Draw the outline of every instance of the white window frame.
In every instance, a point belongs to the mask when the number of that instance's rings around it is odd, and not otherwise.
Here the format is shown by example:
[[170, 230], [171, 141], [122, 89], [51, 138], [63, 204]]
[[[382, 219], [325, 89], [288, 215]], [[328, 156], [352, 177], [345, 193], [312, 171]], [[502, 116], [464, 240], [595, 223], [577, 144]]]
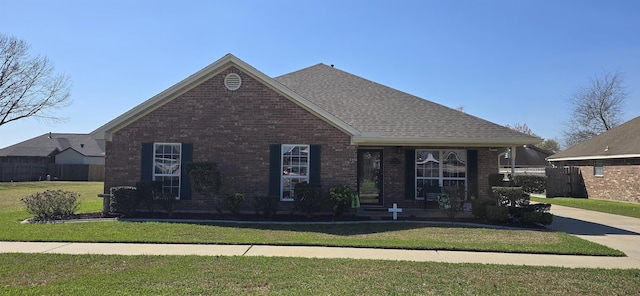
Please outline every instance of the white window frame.
[[[281, 176], [280, 181], [280, 201], [293, 201], [293, 189], [295, 188], [295, 184], [305, 182], [309, 183], [310, 167], [310, 160], [311, 156], [310, 149], [310, 145], [306, 144], [281, 144], [280, 159]], [[297, 155], [285, 156], [285, 154], [295, 150], [296, 147], [299, 147]], [[300, 161], [304, 158], [302, 155], [306, 150], [306, 164]], [[294, 161], [297, 157], [297, 163]], [[291, 159], [288, 161], [285, 159]]]
[[599, 177], [603, 177], [604, 175], [604, 164], [602, 160], [595, 160], [594, 163], [594, 176]]
[[[152, 181], [159, 181], [165, 177], [177, 177], [178, 179], [177, 185], [173, 184], [170, 186], [165, 186], [164, 180], [163, 180], [162, 188], [163, 192], [175, 192], [177, 201], [180, 199], [180, 192], [182, 177], [181, 179], [182, 163], [181, 165], [182, 157], [182, 143], [153, 143], [153, 169]], [[175, 168], [168, 170], [164, 167], [161, 172], [157, 172], [156, 167], [158, 164], [158, 147], [170, 146], [178, 146], [178, 155], [172, 152], [168, 153], [161, 152], [163, 153], [160, 155], [169, 156], [172, 161], [177, 162], [177, 169]], [[166, 164], [166, 158], [164, 158], [164, 162], [160, 165]], [[166, 172], [162, 172], [163, 169]]]
[[[414, 196], [416, 200], [424, 200], [424, 197], [418, 197], [418, 186], [419, 180], [437, 180], [439, 188], [443, 188], [445, 181], [464, 181], [465, 192], [467, 190], [468, 182], [468, 161], [466, 158], [467, 150], [459, 149], [430, 149], [426, 148], [424, 149], [416, 149], [414, 157], [414, 170], [415, 174], [414, 189]], [[439, 153], [433, 157], [436, 158], [438, 165], [438, 177], [430, 176], [427, 177], [423, 176], [418, 176], [417, 172], [418, 170], [418, 165], [417, 160], [420, 153], [426, 151]], [[464, 177], [449, 176], [447, 177], [444, 176], [444, 166], [445, 158], [449, 156], [450, 152], [454, 152], [459, 157], [464, 154], [464, 159], [462, 160], [465, 164]]]

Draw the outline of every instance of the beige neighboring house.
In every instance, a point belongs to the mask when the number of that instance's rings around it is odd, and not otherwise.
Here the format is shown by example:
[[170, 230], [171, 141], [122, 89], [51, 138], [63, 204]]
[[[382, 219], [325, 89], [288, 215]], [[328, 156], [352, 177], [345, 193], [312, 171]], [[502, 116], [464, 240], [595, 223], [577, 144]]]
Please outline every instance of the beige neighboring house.
[[588, 195], [589, 198], [636, 202], [640, 202], [640, 117], [637, 117], [617, 127], [576, 145], [566, 150], [548, 157], [548, 161], [557, 167], [570, 166], [580, 167]]

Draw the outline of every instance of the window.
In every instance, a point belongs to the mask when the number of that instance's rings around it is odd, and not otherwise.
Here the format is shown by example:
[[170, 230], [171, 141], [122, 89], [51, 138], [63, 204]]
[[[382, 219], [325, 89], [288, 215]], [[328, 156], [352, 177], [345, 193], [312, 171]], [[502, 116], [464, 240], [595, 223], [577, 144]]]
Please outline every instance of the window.
[[604, 168], [602, 160], [595, 160], [594, 165], [594, 176], [604, 176]]
[[304, 182], [309, 182], [310, 149], [310, 145], [292, 145], [286, 144], [281, 146], [281, 170], [282, 174], [281, 181], [281, 200], [286, 201], [292, 201], [294, 197], [294, 189], [296, 184]]
[[180, 194], [181, 170], [181, 143], [154, 143], [154, 149], [153, 153], [154, 157], [153, 170], [153, 181], [162, 181], [163, 192], [173, 192], [178, 199]]
[[465, 150], [416, 150], [415, 160], [416, 178], [416, 183], [415, 199], [436, 199], [436, 195], [444, 189], [452, 187], [462, 188], [466, 189], [467, 181], [467, 163]]

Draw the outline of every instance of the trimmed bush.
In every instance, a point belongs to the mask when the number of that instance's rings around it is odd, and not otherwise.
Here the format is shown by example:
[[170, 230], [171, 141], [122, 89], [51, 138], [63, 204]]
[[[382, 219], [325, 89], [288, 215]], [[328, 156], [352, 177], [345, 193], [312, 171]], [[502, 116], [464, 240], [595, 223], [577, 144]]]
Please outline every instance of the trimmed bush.
[[149, 212], [153, 212], [153, 207], [157, 200], [158, 195], [162, 195], [162, 181], [141, 181], [137, 182], [135, 187], [137, 191], [138, 198], [142, 206], [146, 206]]
[[547, 225], [551, 224], [553, 221], [553, 216], [551, 213], [539, 212], [524, 212], [522, 213], [521, 214], [520, 221], [524, 223], [529, 223]]
[[225, 208], [235, 215], [239, 213], [240, 211], [240, 207], [245, 198], [245, 195], [240, 193], [233, 193], [235, 194], [230, 194], [226, 195], [224, 199], [225, 203]]
[[20, 200], [25, 203], [27, 213], [34, 215], [35, 220], [49, 220], [68, 217], [74, 214], [79, 209], [79, 203], [77, 200], [79, 195], [74, 192], [59, 190], [47, 190], [41, 193], [35, 193]]
[[254, 206], [256, 213], [262, 216], [263, 218], [268, 219], [272, 218], [276, 214], [278, 210], [279, 202], [279, 196], [262, 196], [260, 197], [255, 197], [254, 202]]
[[521, 186], [524, 192], [533, 193], [544, 193], [546, 189], [546, 183], [547, 177], [543, 175], [514, 175], [513, 180], [516, 186]]
[[480, 199], [476, 199], [472, 200], [472, 214], [477, 217], [485, 219], [486, 218], [486, 207], [489, 206], [496, 206], [497, 202], [495, 199], [489, 198], [478, 198]]
[[191, 184], [195, 191], [212, 200], [215, 207], [218, 212], [222, 211], [218, 195], [220, 191], [221, 183], [221, 175], [217, 167], [217, 164], [212, 162], [199, 162], [195, 163], [186, 163], [186, 171], [189, 175], [191, 179]]
[[302, 182], [296, 184], [294, 188], [294, 205], [293, 212], [300, 210], [308, 216], [312, 216], [316, 210], [319, 202], [322, 196], [322, 188], [320, 184], [310, 184], [306, 182]]
[[495, 186], [502, 187], [504, 184], [504, 180], [503, 182], [504, 176], [504, 175], [500, 173], [492, 173], [494, 174], [489, 174], [488, 178], [489, 186], [491, 187]]
[[487, 206], [486, 209], [486, 215], [487, 219], [493, 221], [504, 222], [510, 219], [509, 214], [508, 208], [504, 207], [496, 206]]
[[352, 203], [354, 196], [354, 192], [349, 186], [345, 185], [341, 185], [339, 186], [335, 186], [330, 188], [330, 199], [334, 216], [341, 216], [344, 212], [348, 211]]
[[110, 210], [113, 213], [118, 213], [122, 214], [129, 215], [135, 212], [140, 202], [136, 187], [126, 186], [119, 187], [112, 187], [110, 190], [112, 195], [111, 199]]
[[530, 199], [529, 195], [524, 193], [521, 187], [501, 187], [495, 186], [491, 188], [492, 192], [494, 196], [498, 198], [500, 204], [508, 206], [519, 206], [528, 204]]

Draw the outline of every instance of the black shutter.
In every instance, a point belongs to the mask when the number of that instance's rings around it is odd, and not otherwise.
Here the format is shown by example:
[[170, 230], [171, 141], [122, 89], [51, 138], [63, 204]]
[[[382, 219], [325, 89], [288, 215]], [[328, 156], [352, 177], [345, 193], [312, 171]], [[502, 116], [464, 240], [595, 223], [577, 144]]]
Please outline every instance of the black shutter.
[[186, 170], [187, 164], [192, 162], [193, 156], [193, 144], [189, 143], [183, 143], [181, 149], [181, 169], [180, 200], [191, 200], [191, 186], [190, 177]]
[[472, 196], [478, 198], [478, 150], [467, 150], [467, 190], [468, 194], [467, 198], [470, 198]]
[[310, 145], [310, 160], [309, 184], [321, 184], [321, 145]]
[[405, 148], [405, 199], [410, 200], [415, 200], [415, 188], [416, 180], [415, 173], [416, 175], [415, 164], [415, 149]]
[[153, 169], [154, 165], [153, 164], [154, 160], [153, 149], [154, 143], [142, 143], [141, 150], [141, 172], [140, 181], [152, 181], [153, 177]]
[[282, 174], [281, 161], [281, 144], [270, 144], [269, 165], [269, 196], [276, 196], [280, 197], [281, 188], [280, 187], [280, 182]]

